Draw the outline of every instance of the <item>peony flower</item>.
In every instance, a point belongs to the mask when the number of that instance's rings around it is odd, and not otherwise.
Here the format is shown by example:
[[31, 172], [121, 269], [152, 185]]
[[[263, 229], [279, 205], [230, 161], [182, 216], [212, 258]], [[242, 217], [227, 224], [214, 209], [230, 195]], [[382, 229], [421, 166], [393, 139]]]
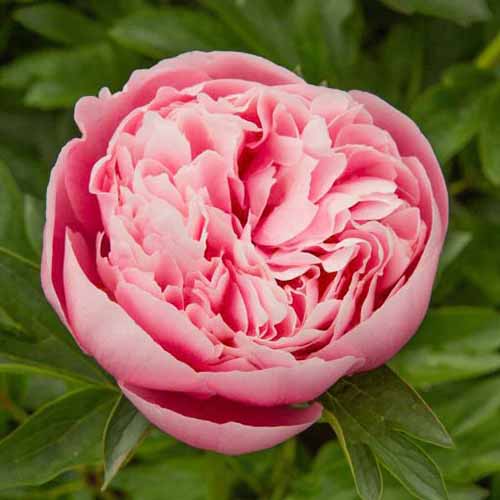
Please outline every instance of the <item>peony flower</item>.
[[62, 148], [48, 187], [42, 275], [45, 294], [82, 349], [115, 377], [125, 395], [156, 427], [193, 446], [234, 455], [270, 447], [306, 429], [320, 417], [322, 408], [315, 400], [341, 377], [376, 368], [397, 353], [416, 331], [426, 311], [447, 224], [447, 195], [441, 171], [429, 144], [413, 122], [380, 99], [365, 92], [346, 92], [307, 84], [297, 75], [258, 57], [241, 53], [195, 52], [162, 61], [151, 69], [136, 71], [122, 91], [112, 94], [104, 88], [97, 97], [84, 97], [76, 104], [75, 119], [83, 135]]

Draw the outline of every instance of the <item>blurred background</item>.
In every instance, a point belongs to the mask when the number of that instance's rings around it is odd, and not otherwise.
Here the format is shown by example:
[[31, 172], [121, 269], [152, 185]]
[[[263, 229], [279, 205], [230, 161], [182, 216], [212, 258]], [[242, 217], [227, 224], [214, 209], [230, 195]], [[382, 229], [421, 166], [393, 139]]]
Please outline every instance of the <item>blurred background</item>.
[[[148, 67], [160, 59], [191, 50], [241, 50], [258, 54], [297, 72], [309, 82], [344, 89], [363, 89], [376, 93], [415, 119], [431, 142], [445, 172], [451, 200], [451, 224], [430, 310], [420, 332], [391, 364], [408, 381], [417, 387], [445, 424], [456, 442], [455, 450], [428, 449], [445, 476], [451, 500], [500, 500], [500, 151], [500, 0], [204, 0], [194, 1], [127, 0], [19, 1], [0, 0], [0, 438], [8, 435], [32, 413], [86, 383], [86, 368], [82, 365], [79, 376], [68, 374], [79, 362], [60, 351], [52, 331], [59, 329], [39, 289], [38, 277], [45, 190], [52, 165], [61, 146], [78, 132], [73, 123], [73, 106], [80, 95], [95, 95], [103, 85], [119, 90], [133, 69]], [[37, 461], [26, 459], [16, 483], [19, 487], [11, 488], [9, 446], [4, 444], [0, 458], [0, 499], [132, 500], [321, 499], [353, 500], [357, 498], [350, 472], [329, 426], [321, 423], [298, 438], [274, 449], [234, 459], [193, 450], [155, 431], [150, 432], [127, 467], [117, 474], [106, 491], [102, 492], [101, 436], [110, 407], [91, 404], [89, 411], [76, 408], [78, 419], [64, 423], [64, 408], [48, 420], [39, 448], [46, 447], [56, 463], [51, 474], [37, 477]], [[404, 500], [412, 497], [387, 476], [384, 500]], [[70, 370], [50, 371], [53, 364], [67, 364]]]

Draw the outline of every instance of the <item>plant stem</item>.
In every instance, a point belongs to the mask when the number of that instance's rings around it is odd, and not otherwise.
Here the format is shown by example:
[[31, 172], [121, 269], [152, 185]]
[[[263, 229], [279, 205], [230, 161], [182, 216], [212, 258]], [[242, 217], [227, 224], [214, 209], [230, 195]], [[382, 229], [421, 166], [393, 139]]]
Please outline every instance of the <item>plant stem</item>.
[[489, 43], [479, 55], [476, 61], [476, 65], [481, 69], [490, 69], [496, 66], [500, 61], [500, 33], [498, 33], [494, 39]]

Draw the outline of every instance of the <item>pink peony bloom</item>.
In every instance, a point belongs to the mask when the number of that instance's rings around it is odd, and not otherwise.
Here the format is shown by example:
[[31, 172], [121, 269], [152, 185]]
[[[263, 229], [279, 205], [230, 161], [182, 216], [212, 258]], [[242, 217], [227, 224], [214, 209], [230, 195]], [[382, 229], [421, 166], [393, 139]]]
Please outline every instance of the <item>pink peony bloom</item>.
[[190, 445], [231, 455], [269, 448], [306, 429], [321, 416], [321, 404], [312, 402], [342, 376], [376, 368], [397, 353], [416, 331], [426, 311], [447, 224], [447, 195], [441, 171], [429, 144], [412, 121], [375, 96], [360, 91], [347, 92], [309, 85], [296, 75], [259, 57], [240, 53], [194, 52], [161, 62], [150, 69], [135, 72], [123, 91], [112, 94], [104, 88], [98, 97], [83, 97], [76, 106], [75, 118], [83, 135], [65, 145], [53, 170], [48, 190], [42, 276], [45, 294], [82, 349], [114, 376], [128, 399], [156, 426]]

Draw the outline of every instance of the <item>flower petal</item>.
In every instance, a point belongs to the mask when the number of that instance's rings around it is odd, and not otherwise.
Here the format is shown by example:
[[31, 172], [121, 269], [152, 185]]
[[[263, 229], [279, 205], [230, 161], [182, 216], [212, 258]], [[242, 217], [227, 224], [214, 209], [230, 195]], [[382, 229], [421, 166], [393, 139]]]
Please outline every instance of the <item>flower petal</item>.
[[199, 399], [182, 394], [147, 390], [121, 383], [121, 388], [126, 397], [156, 426], [165, 432], [192, 446], [230, 455], [247, 453], [272, 447], [303, 431], [320, 418], [322, 410], [321, 404], [317, 403], [303, 409], [280, 406], [268, 408], [257, 408], [236, 403], [221, 398]]
[[132, 383], [158, 389], [181, 390], [196, 392], [201, 392], [200, 377], [194, 370], [165, 351], [143, 330], [133, 320], [119, 305], [109, 299], [107, 295], [90, 281], [83, 271], [76, 255], [71, 234], [68, 230], [66, 237], [64, 269], [64, 282], [69, 322], [72, 332], [84, 350], [95, 358], [101, 366], [118, 379]]

